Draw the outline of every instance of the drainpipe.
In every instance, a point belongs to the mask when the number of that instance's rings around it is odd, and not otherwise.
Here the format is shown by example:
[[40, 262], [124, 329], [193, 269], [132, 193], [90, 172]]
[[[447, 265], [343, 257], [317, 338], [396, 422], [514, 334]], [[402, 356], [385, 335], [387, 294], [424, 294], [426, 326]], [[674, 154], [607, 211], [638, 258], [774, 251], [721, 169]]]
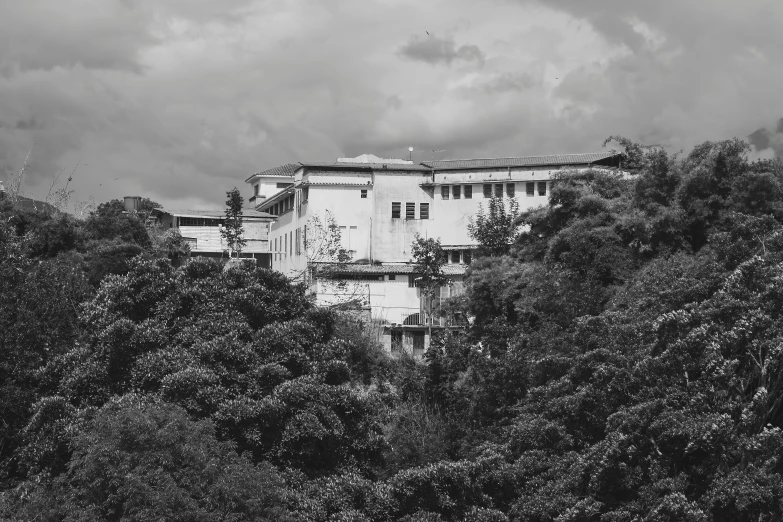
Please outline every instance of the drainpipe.
[[376, 206], [375, 203], [376, 194], [375, 193], [375, 174], [374, 169], [371, 173], [371, 179], [372, 187], [371, 185], [372, 195], [372, 205], [370, 218], [369, 225], [369, 242], [368, 253], [370, 264], [373, 264], [374, 259], [373, 258], [373, 218]]

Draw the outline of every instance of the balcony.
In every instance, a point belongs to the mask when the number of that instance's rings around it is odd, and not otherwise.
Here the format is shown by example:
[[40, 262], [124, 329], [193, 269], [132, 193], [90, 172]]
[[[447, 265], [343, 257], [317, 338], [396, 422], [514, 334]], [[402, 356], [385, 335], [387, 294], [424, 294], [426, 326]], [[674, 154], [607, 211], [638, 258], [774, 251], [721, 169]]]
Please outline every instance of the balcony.
[[373, 317], [386, 326], [405, 327], [427, 327], [429, 326], [441, 328], [448, 327], [461, 327], [467, 325], [466, 321], [459, 315], [450, 314], [441, 316], [437, 310], [431, 315], [419, 308], [389, 307], [377, 308], [373, 307]]

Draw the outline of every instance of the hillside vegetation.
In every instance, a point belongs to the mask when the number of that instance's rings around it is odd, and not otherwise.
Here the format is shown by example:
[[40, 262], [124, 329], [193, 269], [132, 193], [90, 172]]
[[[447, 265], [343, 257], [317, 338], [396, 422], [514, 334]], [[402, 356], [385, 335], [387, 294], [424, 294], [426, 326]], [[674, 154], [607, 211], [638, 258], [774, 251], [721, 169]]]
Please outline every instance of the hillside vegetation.
[[197, 259], [182, 264], [186, 249], [176, 236], [150, 235], [138, 217], [121, 214], [118, 201], [104, 204], [86, 220], [0, 207], [0, 519], [56, 521], [281, 520], [324, 522], [397, 521], [556, 521], [561, 522], [770, 521], [783, 519], [783, 322], [783, 164], [777, 161], [748, 161], [748, 146], [740, 140], [702, 143], [687, 154], [673, 155], [616, 138], [623, 151], [623, 173], [611, 171], [562, 172], [554, 182], [548, 206], [517, 214], [515, 222], [495, 209], [481, 218], [483, 254], [470, 267], [466, 294], [451, 304], [472, 319], [467, 331], [438, 336], [421, 362], [383, 355], [355, 319], [311, 304], [303, 289], [276, 272]]

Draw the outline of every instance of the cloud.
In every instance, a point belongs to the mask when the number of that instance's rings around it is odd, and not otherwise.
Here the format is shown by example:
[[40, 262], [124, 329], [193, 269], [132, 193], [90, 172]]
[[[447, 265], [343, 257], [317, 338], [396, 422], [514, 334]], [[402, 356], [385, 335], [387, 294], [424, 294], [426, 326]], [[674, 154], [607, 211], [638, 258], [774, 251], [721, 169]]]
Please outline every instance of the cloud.
[[748, 135], [760, 127], [768, 130], [766, 154], [772, 153], [783, 135], [775, 131], [781, 107], [783, 37], [773, 25], [783, 14], [783, 3], [662, 2], [491, 0], [479, 3], [462, 0], [348, 0], [339, 3], [322, 0], [176, 0], [74, 0], [70, 2], [31, 1], [8, 4], [0, 24], [0, 179], [20, 168], [32, 147], [25, 185], [27, 195], [43, 197], [57, 171], [76, 169], [72, 185], [77, 200], [143, 195], [171, 205], [222, 207], [225, 191], [243, 184], [248, 174], [291, 161], [325, 160], [368, 153], [389, 157], [407, 157], [409, 145], [417, 151], [447, 149], [437, 157], [480, 157], [596, 151], [607, 136], [617, 134], [678, 150], [706, 140]]
[[441, 63], [449, 65], [454, 61], [474, 62], [480, 64], [484, 63], [484, 56], [478, 46], [468, 44], [457, 47], [455, 41], [452, 37], [441, 38], [434, 36], [423, 37], [414, 35], [398, 51], [400, 55], [415, 61], [420, 61], [434, 65]]

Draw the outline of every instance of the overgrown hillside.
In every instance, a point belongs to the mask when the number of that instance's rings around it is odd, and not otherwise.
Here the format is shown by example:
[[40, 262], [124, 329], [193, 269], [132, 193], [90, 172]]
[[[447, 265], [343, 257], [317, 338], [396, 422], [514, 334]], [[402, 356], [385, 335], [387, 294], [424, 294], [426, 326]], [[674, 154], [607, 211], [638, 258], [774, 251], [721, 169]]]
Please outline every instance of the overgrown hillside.
[[783, 163], [747, 161], [748, 146], [737, 140], [702, 144], [686, 155], [672, 155], [618, 138], [625, 172], [563, 172], [553, 185], [549, 206], [510, 217], [502, 201], [494, 201], [473, 229], [484, 247], [470, 268], [466, 295], [451, 304], [472, 319], [468, 331], [436, 338], [424, 361], [386, 358], [351, 317], [313, 306], [301, 288], [274, 272], [240, 266], [225, 270], [218, 261], [181, 261], [187, 251], [176, 237], [150, 236], [138, 218], [121, 214], [117, 202], [106, 204], [84, 221], [2, 207], [0, 277], [0, 520], [75, 520], [537, 521], [770, 521], [783, 519], [783, 410], [783, 326]]

